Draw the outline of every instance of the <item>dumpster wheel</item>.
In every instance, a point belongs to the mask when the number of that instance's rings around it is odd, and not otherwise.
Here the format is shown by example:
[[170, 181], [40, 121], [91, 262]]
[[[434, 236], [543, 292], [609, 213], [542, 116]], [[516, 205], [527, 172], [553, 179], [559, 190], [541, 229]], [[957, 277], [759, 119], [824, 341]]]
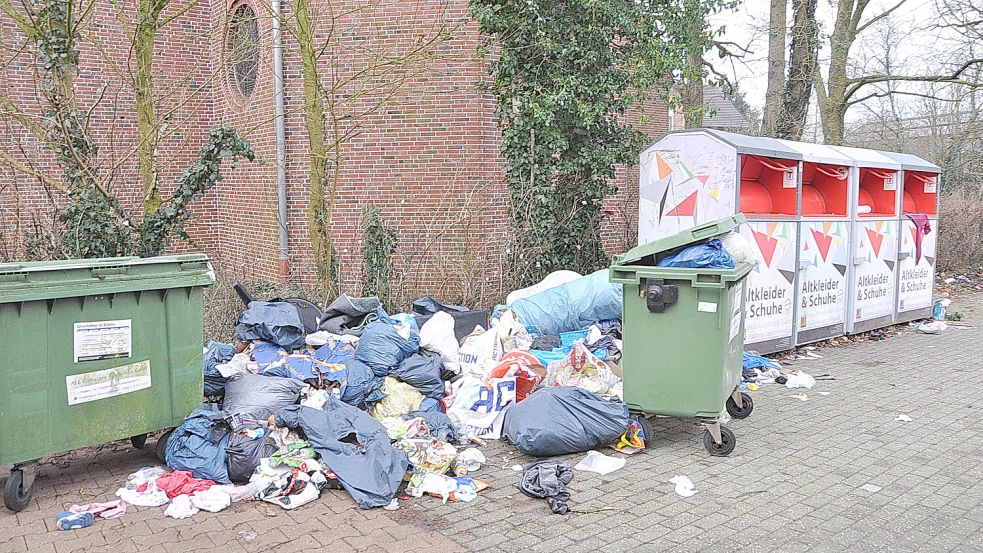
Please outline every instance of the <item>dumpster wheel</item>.
[[146, 442], [147, 438], [147, 434], [141, 434], [134, 436], [130, 437], [130, 441], [132, 446], [137, 449], [144, 449]]
[[15, 467], [10, 473], [6, 481], [4, 488], [4, 504], [10, 511], [19, 512], [25, 509], [29, 504], [33, 495], [33, 480], [29, 485], [25, 486], [25, 473], [21, 468]]
[[[754, 404], [751, 396], [745, 392], [739, 392], [739, 396], [741, 399], [741, 406], [738, 405], [734, 396], [728, 398], [726, 405], [726, 409], [729, 415], [735, 419], [744, 419], [748, 417], [753, 410]], [[738, 394], [735, 391], [735, 396]]]
[[727, 456], [734, 451], [736, 444], [736, 438], [733, 432], [729, 429], [723, 426], [718, 425], [720, 436], [720, 443], [716, 443], [715, 438], [708, 427], [704, 433], [703, 440], [704, 446], [711, 456]]
[[638, 424], [644, 435], [644, 439], [645, 447], [648, 448], [654, 440], [654, 430], [651, 422], [644, 413], [633, 413], [631, 416]]
[[156, 443], [155, 450], [156, 455], [160, 461], [166, 464], [166, 448], [167, 442], [173, 433], [173, 429], [167, 431], [159, 437]]

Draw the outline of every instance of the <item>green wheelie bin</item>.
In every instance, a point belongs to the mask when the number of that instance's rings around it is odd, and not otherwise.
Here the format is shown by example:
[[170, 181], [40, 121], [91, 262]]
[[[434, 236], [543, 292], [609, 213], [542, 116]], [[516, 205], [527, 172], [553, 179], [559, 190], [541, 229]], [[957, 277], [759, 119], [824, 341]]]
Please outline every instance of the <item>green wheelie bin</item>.
[[148, 258], [119, 258], [0, 264], [0, 441], [0, 464], [14, 465], [4, 487], [4, 504], [13, 511], [23, 510], [31, 501], [39, 458], [92, 445], [130, 438], [135, 447], [143, 447], [148, 432], [176, 426], [202, 401], [203, 287], [214, 283], [214, 274], [205, 254], [195, 254]]
[[731, 269], [657, 267], [660, 260], [690, 245], [702, 243], [735, 230], [746, 221], [742, 213], [728, 218], [704, 224], [635, 248], [615, 258], [610, 270], [610, 281], [624, 285], [623, 354], [624, 399], [632, 411], [640, 414], [640, 423], [651, 429], [645, 415], [656, 415], [700, 419], [705, 426], [704, 445], [711, 455], [726, 456], [733, 451], [736, 441], [732, 431], [720, 425], [720, 417], [725, 408], [733, 418], [745, 418], [753, 408], [750, 396], [739, 391], [743, 363], [745, 278], [754, 267], [741, 262]]

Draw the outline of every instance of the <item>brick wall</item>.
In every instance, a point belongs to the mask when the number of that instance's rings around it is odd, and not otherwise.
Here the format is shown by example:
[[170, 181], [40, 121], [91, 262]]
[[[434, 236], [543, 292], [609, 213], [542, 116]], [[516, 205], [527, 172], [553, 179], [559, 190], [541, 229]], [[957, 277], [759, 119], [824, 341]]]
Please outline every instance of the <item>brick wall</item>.
[[[338, 1], [310, 3], [320, 42], [332, 31], [331, 41], [318, 66], [327, 87], [338, 86], [341, 104], [336, 111], [343, 131], [352, 133], [343, 143], [331, 229], [339, 260], [342, 289], [357, 294], [361, 283], [362, 209], [370, 201], [399, 233], [394, 290], [403, 301], [424, 293], [457, 301], [493, 303], [512, 287], [502, 267], [507, 230], [508, 196], [502, 178], [494, 98], [476, 87], [487, 75], [487, 63], [477, 52], [482, 40], [463, 0], [379, 2]], [[175, 245], [175, 249], [206, 250], [226, 276], [279, 281], [278, 226], [275, 174], [271, 22], [267, 0], [245, 0], [260, 17], [260, 59], [255, 90], [247, 99], [228, 78], [225, 28], [230, 12], [244, 0], [207, 0], [160, 33], [155, 64], [158, 84], [179, 85], [184, 97], [199, 89], [190, 102], [170, 101], [181, 122], [160, 148], [167, 172], [163, 182], [171, 182], [195, 155], [209, 125], [234, 125], [249, 139], [264, 164], [242, 164], [226, 171], [224, 180], [196, 208], [191, 245]], [[303, 122], [301, 64], [291, 32], [290, 1], [284, 1], [285, 73], [290, 284], [311, 285], [316, 277], [307, 234], [308, 175], [307, 138]], [[91, 33], [103, 42], [104, 56], [88, 46], [83, 56], [80, 97], [89, 106], [106, 83], [114, 83], [92, 122], [106, 142], [103, 151], [129, 153], [135, 138], [132, 91], [113, 71], [109, 59], [126, 71], [129, 49], [115, 16], [105, 9]], [[619, 253], [634, 244], [637, 213], [637, 168], [618, 171], [618, 193], [605, 202], [606, 219], [602, 230], [608, 254]], [[3, 204], [0, 221], [8, 251], [16, 250], [17, 221], [24, 221], [24, 208], [40, 203], [46, 194], [35, 184], [4, 169], [0, 174], [4, 198], [16, 183], [19, 211]], [[452, 36], [431, 54], [415, 60], [411, 67], [387, 70], [369, 78], [358, 78], [382, 55], [393, 57], [412, 49], [438, 31]], [[34, 92], [30, 57], [22, 56], [15, 65], [0, 70], [0, 86], [25, 97]], [[118, 187], [134, 210], [140, 205], [135, 156], [121, 162]], [[646, 132], [654, 136], [668, 127], [666, 108], [654, 102], [643, 105]], [[21, 131], [16, 140], [32, 145]], [[12, 33], [6, 21], [0, 31]]]

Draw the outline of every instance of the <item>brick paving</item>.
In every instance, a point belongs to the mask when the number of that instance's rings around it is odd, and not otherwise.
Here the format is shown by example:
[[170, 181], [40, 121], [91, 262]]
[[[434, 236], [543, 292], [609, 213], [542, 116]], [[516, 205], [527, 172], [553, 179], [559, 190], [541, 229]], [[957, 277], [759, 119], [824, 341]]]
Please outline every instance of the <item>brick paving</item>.
[[[472, 504], [442, 504], [435, 498], [406, 501], [398, 512], [358, 510], [343, 491], [326, 491], [317, 502], [290, 512], [262, 503], [241, 503], [224, 512], [179, 521], [163, 517], [163, 508], [131, 510], [119, 521], [97, 520], [89, 529], [55, 532], [51, 515], [70, 504], [109, 499], [127, 473], [154, 461], [150, 453], [119, 444], [60, 457], [42, 467], [33, 505], [21, 513], [0, 512], [0, 552], [142, 551], [168, 553], [183, 551], [431, 551], [730, 551], [983, 551], [983, 457], [980, 453], [983, 379], [978, 376], [978, 344], [983, 343], [983, 294], [956, 302], [972, 328], [931, 336], [907, 332], [893, 338], [819, 350], [824, 359], [795, 363], [813, 375], [828, 373], [836, 380], [818, 382], [805, 401], [792, 397], [797, 392], [772, 384], [754, 393], [755, 410], [749, 419], [729, 423], [737, 436], [737, 450], [728, 458], [710, 458], [701, 446], [701, 430], [690, 421], [657, 419], [654, 447], [629, 458], [626, 467], [606, 477], [578, 472], [570, 486], [574, 513], [567, 516], [550, 515], [545, 502], [523, 496], [514, 486], [519, 476], [510, 466], [530, 460], [500, 442], [482, 448], [491, 462], [476, 474], [494, 486]], [[690, 477], [700, 492], [687, 500], [676, 495], [667, 480], [679, 473]], [[256, 533], [255, 541], [244, 543], [239, 532]], [[894, 421], [900, 413], [912, 417], [912, 423]], [[567, 456], [572, 466], [582, 455]]]

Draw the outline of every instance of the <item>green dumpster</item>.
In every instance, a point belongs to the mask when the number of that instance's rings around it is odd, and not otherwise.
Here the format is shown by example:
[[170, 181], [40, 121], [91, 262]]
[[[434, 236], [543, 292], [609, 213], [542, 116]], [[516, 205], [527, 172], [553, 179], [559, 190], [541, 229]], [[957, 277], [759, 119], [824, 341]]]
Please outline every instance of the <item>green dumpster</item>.
[[[736, 390], [741, 379], [744, 335], [744, 279], [754, 266], [740, 263], [733, 269], [681, 268], [656, 267], [657, 261], [687, 246], [721, 236], [736, 229], [745, 219], [742, 213], [728, 218], [704, 224], [635, 248], [615, 258], [610, 270], [610, 281], [624, 285], [623, 354], [624, 399], [631, 410], [644, 414], [701, 419], [706, 427], [703, 444], [712, 455], [728, 455], [737, 443], [732, 432], [719, 424], [719, 415], [726, 409], [735, 418], [745, 418], [753, 407], [749, 396]], [[640, 423], [650, 426], [642, 415]]]
[[44, 456], [126, 438], [141, 448], [148, 432], [178, 425], [202, 400], [203, 287], [214, 283], [214, 276], [205, 254], [195, 254], [150, 258], [120, 258], [0, 264], [0, 464], [14, 466], [4, 488], [5, 505], [14, 512], [24, 509], [31, 500], [38, 459]]

